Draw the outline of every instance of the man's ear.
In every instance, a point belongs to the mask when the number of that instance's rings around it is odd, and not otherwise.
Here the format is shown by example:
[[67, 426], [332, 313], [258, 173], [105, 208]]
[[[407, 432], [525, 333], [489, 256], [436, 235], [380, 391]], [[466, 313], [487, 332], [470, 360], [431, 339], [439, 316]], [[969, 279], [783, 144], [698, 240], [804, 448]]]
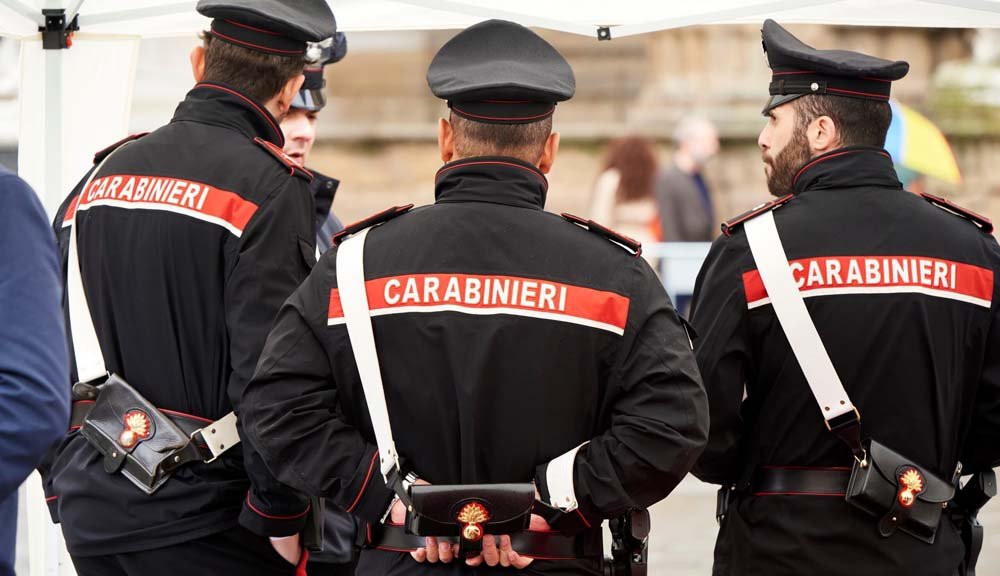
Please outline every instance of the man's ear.
[[543, 174], [548, 174], [554, 163], [559, 148], [560, 140], [560, 133], [554, 132], [549, 135], [546, 141], [543, 151], [538, 163], [538, 167]]
[[276, 117], [281, 118], [289, 109], [296, 95], [304, 82], [305, 77], [304, 74], [298, 74], [287, 81], [283, 87], [279, 92], [276, 99], [275, 104], [278, 113]]
[[807, 129], [807, 137], [809, 141], [810, 149], [813, 156], [820, 155], [840, 147], [841, 140], [838, 127], [830, 116], [820, 116], [812, 121]]
[[191, 51], [189, 56], [193, 75], [195, 83], [199, 83], [204, 79], [205, 61], [205, 48], [201, 45], [197, 45]]
[[438, 129], [438, 143], [441, 160], [445, 163], [451, 162], [455, 158], [454, 131], [452, 126], [448, 120], [444, 118], [439, 118]]

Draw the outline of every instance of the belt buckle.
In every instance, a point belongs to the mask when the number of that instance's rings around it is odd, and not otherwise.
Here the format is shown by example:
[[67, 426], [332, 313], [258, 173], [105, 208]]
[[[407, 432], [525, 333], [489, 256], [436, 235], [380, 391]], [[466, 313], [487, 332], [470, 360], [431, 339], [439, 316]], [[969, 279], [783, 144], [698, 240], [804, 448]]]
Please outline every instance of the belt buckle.
[[205, 439], [203, 432], [204, 428], [200, 428], [190, 433], [189, 438], [197, 447], [198, 441], [195, 436], [201, 435], [202, 443], [206, 445], [211, 456], [209, 459], [203, 460], [204, 463], [207, 464], [211, 463], [218, 459], [221, 454], [215, 455], [212, 451], [211, 447]]
[[236, 433], [236, 417], [235, 413], [231, 412], [224, 417], [210, 424], [191, 433], [191, 440], [195, 442], [195, 436], [200, 434], [212, 457], [204, 461], [206, 464], [214, 462], [226, 451], [240, 442], [239, 436], [232, 437]]

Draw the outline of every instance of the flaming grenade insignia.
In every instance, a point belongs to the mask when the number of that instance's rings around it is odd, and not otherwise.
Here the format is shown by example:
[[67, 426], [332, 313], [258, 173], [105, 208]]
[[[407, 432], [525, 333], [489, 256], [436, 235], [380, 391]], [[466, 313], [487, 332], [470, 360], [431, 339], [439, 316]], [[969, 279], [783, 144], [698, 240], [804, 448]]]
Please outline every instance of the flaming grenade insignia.
[[134, 410], [127, 413], [124, 417], [124, 422], [125, 426], [119, 438], [119, 442], [123, 448], [130, 448], [137, 444], [140, 440], [147, 439], [150, 435], [150, 421], [148, 415], [140, 410]]
[[919, 471], [911, 467], [901, 475], [899, 480], [901, 487], [898, 498], [901, 505], [908, 508], [912, 506], [915, 502], [916, 496], [924, 491], [924, 481]]
[[462, 525], [462, 537], [466, 540], [474, 542], [479, 541], [484, 534], [483, 528], [479, 525], [489, 520], [489, 514], [482, 504], [475, 502], [471, 502], [463, 507], [459, 513], [457, 519]]

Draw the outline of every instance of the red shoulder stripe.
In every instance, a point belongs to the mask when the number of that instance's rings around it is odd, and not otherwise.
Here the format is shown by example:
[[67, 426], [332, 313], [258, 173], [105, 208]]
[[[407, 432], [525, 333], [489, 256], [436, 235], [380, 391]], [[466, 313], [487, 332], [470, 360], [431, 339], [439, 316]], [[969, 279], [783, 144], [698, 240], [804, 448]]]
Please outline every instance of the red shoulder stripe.
[[971, 221], [981, 228], [984, 232], [991, 233], [994, 228], [991, 221], [988, 217], [979, 214], [958, 205], [948, 199], [936, 196], [926, 193], [919, 193], [925, 200], [938, 207], [967, 219]]
[[130, 135], [95, 153], [93, 163], [96, 164], [100, 162], [116, 149], [126, 143], [140, 138], [148, 134], [148, 132], [143, 132]]
[[721, 230], [726, 236], [730, 236], [733, 228], [744, 223], [749, 220], [764, 213], [774, 209], [790, 201], [794, 196], [792, 193], [779, 198], [762, 204], [732, 219], [722, 223]]
[[414, 207], [413, 203], [401, 206], [397, 206], [387, 209], [368, 217], [348, 225], [342, 230], [332, 237], [332, 245], [337, 246], [349, 236], [361, 231], [366, 228], [388, 221], [409, 211]]
[[588, 220], [578, 216], [568, 213], [561, 213], [563, 218], [623, 247], [632, 253], [635, 257], [639, 257], [642, 252], [642, 247], [640, 242], [623, 234], [617, 232], [592, 220]]
[[290, 175], [297, 175], [306, 179], [311, 182], [314, 177], [312, 173], [296, 162], [284, 152], [282, 148], [266, 140], [255, 136], [254, 141], [287, 167]]

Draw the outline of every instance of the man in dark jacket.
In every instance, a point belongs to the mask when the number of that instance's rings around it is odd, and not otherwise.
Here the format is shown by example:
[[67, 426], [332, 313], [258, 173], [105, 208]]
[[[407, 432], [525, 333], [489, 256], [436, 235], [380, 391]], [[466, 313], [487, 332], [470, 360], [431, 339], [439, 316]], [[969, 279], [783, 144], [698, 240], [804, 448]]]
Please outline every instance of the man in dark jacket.
[[0, 460], [3, 464], [0, 468], [0, 576], [14, 576], [15, 536], [17, 524], [17, 490], [48, 448], [64, 434], [69, 413], [68, 362], [60, 303], [62, 292], [55, 240], [37, 196], [23, 180], [0, 167]]
[[[320, 41], [336, 32], [333, 16], [324, 0], [297, 1], [201, 0], [198, 11], [214, 19], [203, 43], [190, 56], [197, 84], [179, 105], [172, 122], [156, 131], [97, 153], [94, 170], [64, 203], [56, 222], [64, 249], [74, 234], [78, 239], [80, 275], [107, 370], [126, 380], [142, 400], [113, 401], [103, 379], [74, 387], [73, 429], [58, 449], [48, 472], [48, 495], [79, 574], [178, 574], [178, 566], [213, 574], [293, 574], [301, 556], [298, 534], [308, 510], [307, 500], [276, 481], [247, 443], [215, 442], [217, 432], [238, 430], [228, 413], [242, 417], [239, 402], [279, 306], [309, 273], [315, 254], [310, 175], [282, 153], [283, 137], [278, 124], [301, 85], [307, 42]], [[168, 456], [148, 477], [123, 457], [151, 452]], [[175, 449], [162, 447], [172, 422], [190, 440]], [[108, 422], [89, 415], [111, 411], [120, 430], [102, 444], [99, 432], [107, 430]], [[80, 381], [94, 378], [81, 369], [80, 346], [74, 346]], [[75, 344], [86, 322], [72, 326]]]
[[[568, 100], [576, 87], [571, 68], [553, 47], [522, 25], [494, 20], [478, 24], [457, 35], [439, 51], [427, 74], [433, 92], [450, 103], [450, 120], [441, 119], [438, 134], [443, 167], [437, 172], [434, 206], [397, 208], [347, 228], [343, 234], [367, 233], [364, 276], [391, 424], [400, 456], [413, 468], [397, 468], [402, 484], [385, 481], [373, 427], [347, 330], [336, 268], [341, 247], [330, 250], [281, 311], [244, 398], [248, 434], [279, 479], [310, 494], [328, 496], [368, 523], [358, 574], [472, 574], [498, 564], [543, 574], [601, 574], [601, 521], [654, 503], [667, 496], [686, 474], [705, 442], [707, 407], [686, 330], [636, 243], [584, 220], [545, 213], [546, 175], [555, 160], [559, 138], [551, 129], [556, 102]], [[546, 530], [546, 542], [562, 544], [562, 554], [514, 546], [510, 537], [482, 536], [483, 555], [453, 565], [454, 547], [431, 538], [415, 538], [402, 530], [404, 507], [392, 497], [412, 484], [532, 483], [539, 491], [532, 528]]]
[[[304, 70], [304, 81], [281, 125], [285, 138], [284, 152], [302, 167], [307, 167], [309, 156], [316, 138], [316, 125], [319, 113], [327, 104], [324, 70], [326, 65], [338, 62], [347, 55], [347, 39], [343, 33], [338, 33], [318, 48], [320, 52], [319, 61]], [[332, 210], [332, 205], [341, 181], [310, 169], [313, 176], [311, 187], [315, 202], [316, 244], [319, 255], [331, 247], [331, 238], [344, 227]]]
[[[301, 166], [306, 167], [317, 134], [316, 125], [319, 113], [327, 103], [324, 70], [326, 65], [338, 62], [347, 55], [347, 38], [340, 32], [317, 48], [321, 50], [319, 61], [304, 70], [305, 79], [281, 125], [285, 138], [284, 152]], [[357, 532], [356, 519], [332, 502], [317, 500], [313, 505], [318, 506], [322, 524], [322, 549], [310, 553], [308, 568], [310, 576], [336, 576], [353, 574], [357, 560], [356, 537]], [[311, 169], [313, 180], [310, 187], [314, 197], [317, 257], [330, 248], [333, 236], [344, 228], [342, 223], [333, 213], [332, 204], [340, 184], [338, 180]]]
[[[890, 122], [890, 83], [905, 76], [909, 65], [852, 52], [814, 50], [770, 20], [763, 27], [764, 45], [773, 73], [765, 127], [759, 137], [769, 188], [778, 199], [725, 224], [700, 273], [693, 300], [692, 321], [700, 336], [695, 349], [711, 406], [711, 440], [692, 472], [704, 481], [723, 485], [722, 523], [715, 550], [715, 575], [855, 575], [911, 574], [953, 576], [965, 555], [959, 532], [946, 514], [930, 528], [937, 530], [931, 544], [895, 527], [902, 514], [888, 514], [897, 498], [903, 509], [915, 503], [905, 490], [950, 485], [960, 461], [966, 473], [990, 470], [1000, 459], [1000, 251], [988, 221], [939, 198], [918, 196], [902, 189], [888, 154], [881, 147]], [[792, 351], [803, 339], [787, 337], [748, 241], [747, 227], [773, 216], [792, 276], [822, 343], [805, 354]], [[864, 511], [845, 501], [852, 469], [860, 477], [873, 466], [892, 487], [885, 509]], [[802, 372], [827, 354], [849, 398], [820, 406], [810, 387], [823, 384]], [[886, 471], [880, 454], [853, 450], [862, 437], [888, 448], [909, 463], [904, 471], [922, 469], [920, 485], [905, 483], [895, 468]], [[941, 500], [919, 505], [941, 512]]]

